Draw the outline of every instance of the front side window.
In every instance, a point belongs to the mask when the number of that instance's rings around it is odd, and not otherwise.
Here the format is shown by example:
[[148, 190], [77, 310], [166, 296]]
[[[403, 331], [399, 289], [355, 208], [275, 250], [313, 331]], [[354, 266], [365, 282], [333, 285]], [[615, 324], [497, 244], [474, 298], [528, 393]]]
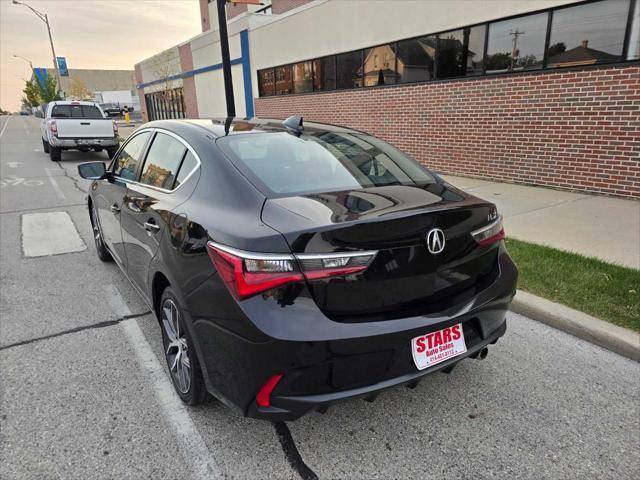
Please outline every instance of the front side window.
[[547, 12], [520, 17], [513, 19], [491, 23], [489, 27], [489, 37], [487, 50], [486, 67], [487, 73], [493, 73], [541, 68], [544, 56], [544, 52], [548, 18]]
[[396, 185], [421, 185], [434, 182], [433, 176], [416, 162], [383, 141], [365, 134], [326, 132], [309, 132], [298, 137], [288, 133], [269, 133], [231, 136], [219, 139], [218, 143], [239, 169], [251, 177], [267, 196], [297, 195], [315, 192], [337, 191]]
[[140, 179], [140, 183], [169, 190], [173, 188], [175, 178], [186, 151], [186, 147], [178, 140], [164, 133], [158, 132], [155, 137], [149, 149]]
[[135, 180], [138, 166], [146, 144], [152, 132], [143, 132], [134, 136], [134, 137], [125, 144], [114, 161], [114, 174], [124, 179], [131, 180]]
[[346, 89], [360, 87], [362, 86], [362, 75], [363, 71], [362, 58], [363, 53], [360, 49], [356, 51], [337, 55], [336, 57], [337, 89]]
[[548, 67], [557, 67], [587, 65], [617, 61], [621, 58], [624, 44], [624, 40], [629, 8], [629, 0], [608, 0], [604, 1], [555, 10], [553, 15], [547, 62]]
[[423, 81], [427, 81], [433, 79], [434, 71], [436, 40], [436, 36], [426, 36], [420, 38], [397, 42], [396, 46], [397, 64], [397, 72], [399, 76], [399, 83], [407, 83]]
[[385, 45], [364, 50], [364, 82], [365, 86], [372, 86], [392, 84], [397, 83], [396, 60], [396, 54], [392, 45]]

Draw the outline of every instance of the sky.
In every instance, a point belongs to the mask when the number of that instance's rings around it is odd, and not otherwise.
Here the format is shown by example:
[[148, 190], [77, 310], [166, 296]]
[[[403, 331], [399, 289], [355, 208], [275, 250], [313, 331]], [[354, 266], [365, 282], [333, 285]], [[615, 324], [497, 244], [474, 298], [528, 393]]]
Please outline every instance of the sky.
[[[134, 64], [163, 50], [185, 41], [201, 32], [198, 0], [23, 0], [37, 10], [48, 15], [57, 56], [67, 57], [67, 68], [104, 69], [134, 69]], [[12, 4], [11, 0], [0, 0], [0, 108], [11, 111], [19, 111], [24, 80], [31, 76], [29, 63], [12, 55], [20, 55], [32, 61], [34, 67], [53, 67], [53, 60], [45, 24], [25, 6]]]

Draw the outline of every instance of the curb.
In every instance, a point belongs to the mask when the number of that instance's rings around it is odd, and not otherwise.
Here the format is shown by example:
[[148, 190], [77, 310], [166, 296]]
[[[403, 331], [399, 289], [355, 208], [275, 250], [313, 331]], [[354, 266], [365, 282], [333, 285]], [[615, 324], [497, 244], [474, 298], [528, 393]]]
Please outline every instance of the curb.
[[512, 311], [543, 323], [631, 359], [640, 362], [640, 334], [628, 329], [617, 326], [584, 313], [526, 292], [519, 290], [511, 305]]

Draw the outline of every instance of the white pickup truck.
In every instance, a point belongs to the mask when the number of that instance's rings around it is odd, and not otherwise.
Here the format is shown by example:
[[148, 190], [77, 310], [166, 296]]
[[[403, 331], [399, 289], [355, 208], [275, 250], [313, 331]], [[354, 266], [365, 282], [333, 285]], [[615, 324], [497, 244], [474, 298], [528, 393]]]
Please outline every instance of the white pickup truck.
[[61, 161], [61, 151], [74, 149], [85, 152], [91, 150], [98, 152], [103, 150], [107, 151], [109, 158], [113, 157], [118, 149], [119, 143], [117, 126], [113, 120], [108, 119], [97, 103], [84, 101], [55, 101], [45, 105], [43, 109], [38, 116], [42, 118], [41, 131], [44, 152], [49, 154], [52, 161]]

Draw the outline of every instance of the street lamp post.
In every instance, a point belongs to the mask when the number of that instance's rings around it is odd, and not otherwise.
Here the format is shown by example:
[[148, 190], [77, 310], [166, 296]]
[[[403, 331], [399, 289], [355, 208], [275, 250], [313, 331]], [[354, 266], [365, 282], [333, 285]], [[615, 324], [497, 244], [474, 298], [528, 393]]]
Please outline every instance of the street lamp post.
[[25, 57], [19, 55], [13, 54], [13, 57], [22, 59], [26, 61], [29, 65], [32, 72], [32, 75], [35, 76], [35, 73], [33, 65], [31, 61]]
[[22, 5], [28, 8], [41, 20], [46, 24], [52, 52], [53, 56], [54, 68], [55, 68], [58, 86], [57, 87], [58, 91], [61, 91], [61, 77], [60, 72], [58, 66], [57, 59], [52, 38], [50, 26], [48, 20], [47, 14], [42, 13], [30, 6], [25, 3], [16, 0], [12, 0], [12, 3], [16, 5]]

